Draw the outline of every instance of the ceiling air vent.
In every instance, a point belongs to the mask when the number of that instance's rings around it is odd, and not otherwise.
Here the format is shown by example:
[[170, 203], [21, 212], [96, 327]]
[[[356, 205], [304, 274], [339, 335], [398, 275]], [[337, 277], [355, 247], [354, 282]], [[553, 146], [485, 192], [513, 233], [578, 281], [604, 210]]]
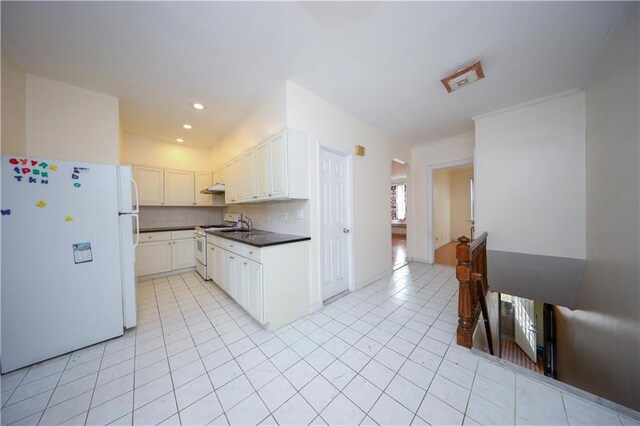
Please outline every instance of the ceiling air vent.
[[441, 80], [442, 83], [449, 93], [469, 85], [472, 83], [484, 78], [484, 74], [480, 60], [475, 63], [464, 68]]

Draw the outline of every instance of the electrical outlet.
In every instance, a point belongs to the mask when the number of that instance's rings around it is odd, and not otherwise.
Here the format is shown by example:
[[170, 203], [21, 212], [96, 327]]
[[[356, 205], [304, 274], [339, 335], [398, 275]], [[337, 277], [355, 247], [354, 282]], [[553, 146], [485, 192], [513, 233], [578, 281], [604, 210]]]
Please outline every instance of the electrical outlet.
[[435, 240], [438, 241], [439, 241], [440, 237], [438, 236], [436, 236]]

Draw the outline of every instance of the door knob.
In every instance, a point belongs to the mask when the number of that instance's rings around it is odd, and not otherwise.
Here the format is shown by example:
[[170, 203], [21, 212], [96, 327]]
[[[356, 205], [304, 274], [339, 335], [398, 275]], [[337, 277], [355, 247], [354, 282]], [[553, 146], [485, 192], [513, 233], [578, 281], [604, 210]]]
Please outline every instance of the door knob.
[[343, 233], [348, 233], [351, 231], [347, 228], [343, 228]]

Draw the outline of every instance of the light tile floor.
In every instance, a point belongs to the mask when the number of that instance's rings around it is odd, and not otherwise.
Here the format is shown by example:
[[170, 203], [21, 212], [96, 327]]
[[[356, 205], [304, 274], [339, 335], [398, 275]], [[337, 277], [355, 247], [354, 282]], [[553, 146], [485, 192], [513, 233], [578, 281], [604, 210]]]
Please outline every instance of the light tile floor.
[[197, 274], [189, 273], [138, 283], [139, 326], [121, 337], [43, 362], [2, 376], [2, 424], [115, 424], [186, 424], [366, 424], [639, 424], [632, 419], [517, 373], [452, 344], [457, 320], [457, 285], [453, 268], [412, 263], [386, 278], [350, 294], [310, 316], [273, 333], [267, 333], [215, 284], [203, 282]]

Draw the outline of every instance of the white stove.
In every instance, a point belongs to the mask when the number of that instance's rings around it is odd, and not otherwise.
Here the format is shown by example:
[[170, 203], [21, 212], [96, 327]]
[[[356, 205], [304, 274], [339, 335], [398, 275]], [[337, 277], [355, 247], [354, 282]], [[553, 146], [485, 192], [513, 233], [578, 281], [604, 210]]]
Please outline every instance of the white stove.
[[206, 231], [210, 230], [227, 229], [236, 227], [238, 220], [242, 218], [242, 214], [238, 213], [226, 213], [224, 216], [224, 223], [206, 227], [200, 226], [195, 227], [196, 253], [196, 271], [206, 280], [212, 279], [208, 276], [206, 267], [207, 265], [207, 236]]

